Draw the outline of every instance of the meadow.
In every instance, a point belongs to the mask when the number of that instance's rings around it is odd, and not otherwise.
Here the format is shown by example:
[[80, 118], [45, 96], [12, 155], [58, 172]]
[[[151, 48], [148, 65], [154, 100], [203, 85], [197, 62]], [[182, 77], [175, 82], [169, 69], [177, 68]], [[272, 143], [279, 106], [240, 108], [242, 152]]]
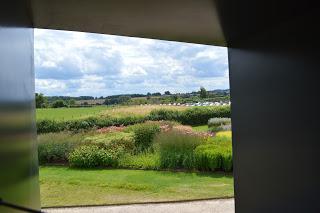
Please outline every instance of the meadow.
[[65, 108], [40, 108], [36, 109], [36, 118], [38, 121], [47, 119], [50, 120], [55, 120], [59, 121], [62, 120], [76, 120], [85, 118], [98, 116], [103, 117], [122, 117], [132, 115], [145, 115], [149, 114], [152, 110], [159, 109], [163, 109], [176, 110], [181, 111], [186, 109], [188, 107], [182, 106], [153, 105], [131, 106], [108, 106], [102, 105], [104, 106], [85, 107], [69, 108], [63, 107]]

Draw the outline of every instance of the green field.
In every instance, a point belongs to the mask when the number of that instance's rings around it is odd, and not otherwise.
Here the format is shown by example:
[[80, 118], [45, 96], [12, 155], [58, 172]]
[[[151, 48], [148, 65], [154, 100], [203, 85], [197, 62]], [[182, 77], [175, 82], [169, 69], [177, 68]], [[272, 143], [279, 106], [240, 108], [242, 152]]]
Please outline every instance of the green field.
[[146, 202], [187, 200], [198, 199], [232, 197], [234, 193], [233, 188], [233, 177], [220, 173], [204, 173], [182, 172], [147, 171], [139, 170], [125, 170], [121, 169], [99, 170], [80, 170], [70, 169], [66, 167], [40, 167], [41, 201], [43, 207], [81, 205], [91, 205], [114, 204]]
[[36, 109], [36, 117], [37, 121], [46, 119], [53, 120], [74, 120], [88, 117], [93, 116], [104, 116], [119, 117], [123, 117], [131, 115], [145, 115], [149, 113], [155, 109], [166, 109], [183, 110], [187, 108], [182, 106], [170, 106], [150, 105], [138, 106], [114, 106], [116, 107], [108, 106], [97, 106], [91, 107], [69, 108], [44, 108]]
[[71, 108], [44, 108], [36, 109], [36, 116], [37, 120], [42, 120], [46, 119], [55, 120], [73, 120], [87, 117], [100, 114], [102, 112], [106, 110], [111, 107], [103, 106], [94, 106], [96, 107], [91, 107]]

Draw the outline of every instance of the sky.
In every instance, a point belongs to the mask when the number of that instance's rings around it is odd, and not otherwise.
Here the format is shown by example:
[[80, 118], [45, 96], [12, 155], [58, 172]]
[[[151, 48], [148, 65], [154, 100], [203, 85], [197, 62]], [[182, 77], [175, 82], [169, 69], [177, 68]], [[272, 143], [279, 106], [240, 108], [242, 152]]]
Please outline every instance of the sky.
[[128, 94], [137, 93], [141, 94], [170, 91], [172, 93], [182, 93], [196, 91], [202, 86], [209, 90], [229, 88], [227, 48], [212, 46], [159, 40], [77, 32], [35, 29], [34, 36], [35, 80], [36, 92], [49, 96], [92, 96], [96, 97], [120, 94]]

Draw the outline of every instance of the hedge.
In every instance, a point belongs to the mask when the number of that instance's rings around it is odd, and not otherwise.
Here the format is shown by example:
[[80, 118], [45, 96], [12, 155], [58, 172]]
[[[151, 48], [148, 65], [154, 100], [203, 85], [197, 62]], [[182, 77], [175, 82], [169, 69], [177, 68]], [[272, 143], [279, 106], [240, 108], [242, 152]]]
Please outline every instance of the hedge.
[[93, 128], [98, 128], [112, 126], [119, 126], [123, 125], [125, 126], [140, 123], [144, 123], [142, 122], [146, 121], [146, 117], [140, 116], [128, 116], [130, 117], [116, 118], [109, 118], [111, 117], [101, 118], [91, 117], [84, 119], [79, 120], [63, 121], [47, 120], [43, 120], [37, 121], [37, 132], [38, 134], [54, 132], [67, 131], [71, 131], [75, 132], [83, 130], [85, 130]]
[[203, 125], [207, 124], [207, 123], [210, 118], [217, 117], [225, 117], [230, 118], [231, 115], [230, 106], [217, 106], [215, 107], [193, 107], [188, 109], [184, 111], [170, 110], [165, 109], [153, 110], [148, 117], [148, 120], [170, 120], [179, 122], [186, 125]]
[[126, 126], [146, 122], [144, 121], [151, 120], [155, 121], [164, 120], [175, 121], [187, 125], [203, 125], [207, 124], [208, 120], [215, 117], [221, 117], [230, 118], [231, 113], [230, 110], [230, 106], [217, 106], [213, 107], [191, 107], [186, 110], [182, 111], [163, 109], [153, 110], [149, 115], [143, 116], [130, 116], [118, 118], [106, 117], [91, 117], [84, 119], [79, 120], [65, 121], [43, 120], [37, 121], [37, 133], [44, 133], [66, 131], [79, 131], [94, 128], [94, 127], [98, 128], [112, 126], [118, 126], [122, 125]]

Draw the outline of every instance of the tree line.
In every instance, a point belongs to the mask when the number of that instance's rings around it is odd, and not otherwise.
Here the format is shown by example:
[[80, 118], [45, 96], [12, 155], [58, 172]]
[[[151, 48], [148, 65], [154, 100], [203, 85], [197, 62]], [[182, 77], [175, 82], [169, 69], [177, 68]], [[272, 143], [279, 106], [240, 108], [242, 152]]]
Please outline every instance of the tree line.
[[[99, 99], [99, 100], [104, 99], [103, 105], [128, 105], [151, 104], [166, 104], [174, 102], [181, 103], [189, 103], [205, 101], [213, 101], [211, 102], [220, 101], [227, 102], [230, 98], [229, 90], [221, 90], [207, 91], [204, 87], [200, 87], [199, 91], [188, 93], [171, 93], [170, 91], [166, 91], [162, 94], [159, 92], [143, 94], [130, 94], [114, 95], [105, 97], [81, 96], [77, 97], [63, 96], [51, 96], [47, 97], [40, 93], [36, 93], [35, 96], [36, 108], [53, 108], [70, 107], [78, 105], [91, 105], [88, 102], [92, 100]], [[83, 102], [80, 104], [76, 104], [80, 99]], [[91, 103], [100, 104], [102, 102], [97, 103], [93, 102]]]

